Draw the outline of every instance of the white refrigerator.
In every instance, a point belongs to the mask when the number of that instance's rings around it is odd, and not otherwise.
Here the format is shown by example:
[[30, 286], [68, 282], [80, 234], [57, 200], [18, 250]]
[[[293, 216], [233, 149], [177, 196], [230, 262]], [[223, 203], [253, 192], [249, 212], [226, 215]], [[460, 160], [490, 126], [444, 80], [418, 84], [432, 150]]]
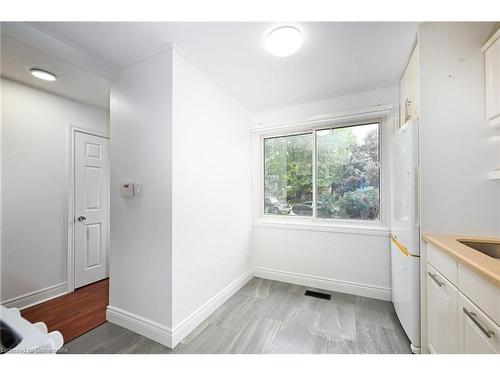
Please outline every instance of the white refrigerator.
[[419, 177], [418, 124], [410, 119], [406, 124], [397, 130], [393, 137], [391, 145], [391, 279], [392, 301], [401, 324], [411, 342], [411, 350], [415, 353], [420, 353], [420, 243], [419, 204]]

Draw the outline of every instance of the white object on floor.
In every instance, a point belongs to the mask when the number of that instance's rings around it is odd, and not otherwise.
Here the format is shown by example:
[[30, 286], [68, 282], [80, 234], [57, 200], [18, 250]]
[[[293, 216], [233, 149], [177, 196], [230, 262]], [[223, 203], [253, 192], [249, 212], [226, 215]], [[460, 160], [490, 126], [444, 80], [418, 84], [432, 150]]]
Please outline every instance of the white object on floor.
[[43, 333], [48, 333], [48, 329], [45, 323], [43, 322], [38, 322], [33, 324], [33, 326], [37, 328]]
[[63, 337], [59, 331], [53, 331], [47, 334], [47, 326], [42, 322], [40, 322], [33, 324], [21, 317], [19, 310], [14, 308], [8, 309], [3, 306], [0, 306], [0, 319], [23, 338], [18, 345], [7, 352], [7, 354], [30, 354], [34, 353], [41, 354], [54, 354], [61, 348], [64, 343]]
[[418, 125], [414, 120], [410, 120], [396, 132], [392, 140], [391, 187], [391, 282], [392, 300], [398, 317], [411, 342], [411, 348], [414, 353], [420, 353], [420, 283], [419, 279], [420, 259], [419, 195]]
[[8, 310], [15, 314], [19, 316], [21, 316], [20, 312], [18, 308], [11, 308]]
[[49, 339], [51, 340], [56, 351], [60, 349], [63, 345], [64, 343], [64, 339], [62, 335], [59, 331], [53, 331], [48, 333]]

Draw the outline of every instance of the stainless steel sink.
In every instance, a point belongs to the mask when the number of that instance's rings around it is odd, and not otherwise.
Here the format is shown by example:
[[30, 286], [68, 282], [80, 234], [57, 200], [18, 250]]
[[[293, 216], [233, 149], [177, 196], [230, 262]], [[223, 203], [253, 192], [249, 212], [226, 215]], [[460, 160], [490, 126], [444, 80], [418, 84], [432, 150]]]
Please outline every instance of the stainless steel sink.
[[462, 243], [462, 244], [482, 253], [488, 256], [496, 259], [500, 259], [500, 243], [489, 243], [476, 241], [464, 240], [458, 240], [458, 242]]

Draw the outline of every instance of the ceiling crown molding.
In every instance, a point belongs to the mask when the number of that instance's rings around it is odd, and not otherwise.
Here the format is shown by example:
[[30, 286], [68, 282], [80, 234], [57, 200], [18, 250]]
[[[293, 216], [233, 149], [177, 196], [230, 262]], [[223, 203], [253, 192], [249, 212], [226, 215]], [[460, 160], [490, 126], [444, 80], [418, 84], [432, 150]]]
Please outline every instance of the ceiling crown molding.
[[4, 22], [1, 26], [1, 31], [36, 48], [41, 49], [53, 54], [69, 63], [75, 65], [88, 72], [109, 81], [116, 72], [116, 68], [109, 63], [97, 57], [91, 55], [88, 51], [76, 46], [46, 30], [42, 27], [31, 23], [17, 22]]
[[313, 127], [342, 124], [352, 121], [359, 121], [381, 119], [391, 114], [393, 108], [392, 104], [387, 104], [383, 105], [378, 105], [373, 107], [363, 108], [335, 113], [329, 114], [317, 115], [290, 121], [271, 123], [260, 123], [250, 129], [251, 133], [267, 133], [275, 131], [297, 131], [307, 129]]

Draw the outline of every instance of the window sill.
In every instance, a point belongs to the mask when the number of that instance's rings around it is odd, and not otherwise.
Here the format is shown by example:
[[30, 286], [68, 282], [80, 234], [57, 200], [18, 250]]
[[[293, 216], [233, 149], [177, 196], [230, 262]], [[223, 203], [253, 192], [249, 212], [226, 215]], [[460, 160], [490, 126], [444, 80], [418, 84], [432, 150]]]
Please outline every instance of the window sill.
[[290, 219], [269, 217], [262, 217], [254, 220], [254, 227], [264, 227], [295, 230], [318, 231], [339, 233], [368, 235], [389, 237], [390, 233], [390, 229], [386, 226], [379, 222], [375, 223], [363, 223], [351, 222], [347, 223], [331, 222], [326, 222], [322, 220], [306, 218], [296, 218]]

